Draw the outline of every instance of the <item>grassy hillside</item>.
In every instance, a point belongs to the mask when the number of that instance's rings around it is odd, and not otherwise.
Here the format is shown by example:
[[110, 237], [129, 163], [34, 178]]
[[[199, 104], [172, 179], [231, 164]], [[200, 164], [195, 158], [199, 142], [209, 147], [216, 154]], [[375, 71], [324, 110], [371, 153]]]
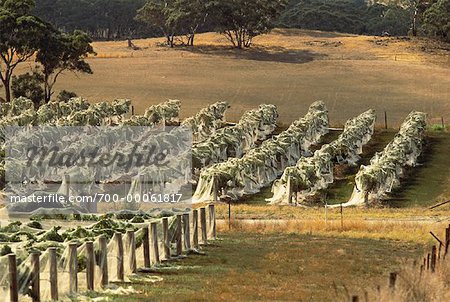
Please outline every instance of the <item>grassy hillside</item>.
[[427, 111], [433, 118], [443, 116], [450, 121], [449, 89], [450, 85], [450, 54], [442, 45], [430, 46], [424, 41], [349, 35], [315, 31], [289, 30], [276, 30], [271, 34], [256, 38], [254, 48], [242, 51], [231, 50], [222, 36], [210, 33], [199, 35], [196, 41], [198, 46], [193, 48], [168, 49], [158, 45], [162, 39], [150, 39], [133, 41], [142, 49], [135, 51], [128, 49], [126, 41], [93, 43], [98, 57], [89, 59], [95, 74], [77, 76], [69, 73], [62, 77], [57, 88], [71, 90], [93, 101], [131, 98], [140, 113], [148, 106], [170, 98], [183, 100], [183, 117], [191, 115], [207, 104], [219, 100], [228, 100], [232, 106], [228, 118], [237, 120], [243, 111], [265, 102], [279, 105], [282, 123], [289, 123], [305, 113], [309, 104], [314, 100], [322, 99], [328, 104], [332, 123], [338, 124], [370, 107], [375, 108], [380, 115], [386, 109], [391, 126], [398, 125], [412, 109]]

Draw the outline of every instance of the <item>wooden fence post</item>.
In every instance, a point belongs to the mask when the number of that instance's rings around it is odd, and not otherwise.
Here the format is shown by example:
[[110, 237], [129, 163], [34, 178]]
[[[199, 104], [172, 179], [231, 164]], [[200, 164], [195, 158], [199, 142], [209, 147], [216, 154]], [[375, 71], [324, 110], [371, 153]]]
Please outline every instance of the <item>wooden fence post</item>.
[[232, 199], [228, 200], [228, 222], [229, 230], [231, 230], [231, 200]]
[[152, 222], [151, 225], [151, 242], [152, 250], [151, 254], [153, 258], [153, 263], [155, 264], [159, 264], [160, 262], [159, 252], [158, 239], [157, 228], [157, 224], [156, 222]]
[[193, 212], [193, 245], [195, 249], [199, 249], [198, 231], [198, 210], [194, 209]]
[[184, 243], [184, 247], [185, 251], [189, 251], [191, 249], [190, 240], [190, 230], [189, 217], [189, 213], [184, 213], [183, 216], [183, 227]]
[[94, 284], [95, 264], [95, 260], [94, 247], [93, 242], [89, 241], [90, 242], [86, 242], [86, 272], [87, 290], [89, 291], [93, 291], [94, 289]]
[[146, 194], [144, 188], [146, 183], [145, 180], [145, 176], [143, 174], [139, 174], [139, 185], [140, 191], [139, 189], [140, 202], [143, 202], [144, 200], [144, 195]]
[[389, 289], [390, 287], [391, 291], [395, 291], [395, 286], [397, 277], [397, 273], [395, 272], [391, 272], [389, 278]]
[[170, 259], [171, 255], [170, 248], [170, 242], [169, 233], [168, 218], [166, 217], [162, 219], [163, 231], [164, 252], [164, 256], [165, 260], [166, 260]]
[[176, 256], [181, 256], [182, 254], [182, 215], [180, 214], [179, 213], [176, 217]]
[[217, 179], [218, 178], [214, 177], [213, 182], [213, 200], [215, 203], [218, 202], [218, 188]]
[[136, 258], [136, 249], [135, 232], [131, 230], [126, 231], [127, 241], [128, 261], [129, 269], [132, 273], [136, 273], [137, 269]]
[[149, 228], [150, 227], [146, 226], [142, 228], [143, 234], [143, 245], [144, 267], [148, 268], [151, 267], [150, 256], [150, 252], [149, 233]]
[[427, 270], [430, 270], [430, 253], [428, 253], [427, 256], [426, 264]]
[[288, 199], [288, 204], [291, 204], [292, 202], [293, 195], [293, 191], [291, 178], [289, 175], [287, 183]]
[[32, 278], [31, 285], [31, 291], [32, 301], [35, 302], [40, 302], [40, 253], [38, 252], [33, 252], [31, 255]]
[[211, 231], [212, 237], [215, 241], [216, 237], [216, 223], [215, 212], [215, 208], [214, 204], [210, 204], [208, 207], [209, 211], [209, 227]]
[[77, 247], [77, 243], [70, 243], [69, 246], [69, 290], [71, 294], [75, 294], [78, 290], [78, 280], [77, 276], [78, 270]]
[[384, 111], [384, 117], [385, 125], [385, 129], [388, 129], [388, 124], [387, 113], [388, 112]]
[[106, 287], [107, 286], [109, 282], [108, 269], [108, 263], [107, 238], [103, 235], [99, 237], [100, 255], [99, 264], [101, 272], [101, 283], [102, 287]]
[[436, 264], [437, 256], [436, 246], [434, 244], [432, 247], [431, 258], [431, 262], [430, 266], [431, 268], [431, 272], [434, 273], [436, 268]]
[[352, 296], [352, 297], [351, 301], [354, 302], [359, 302], [359, 297], [356, 295]]
[[50, 288], [51, 300], [56, 302], [59, 298], [58, 297], [58, 287], [57, 266], [57, 257], [56, 248], [52, 247], [53, 248], [49, 248], [49, 252], [50, 272]]
[[66, 187], [64, 193], [64, 194], [67, 198], [70, 194], [70, 175], [65, 173], [63, 176], [64, 178], [64, 182], [66, 183]]
[[448, 250], [450, 243], [450, 225], [449, 227], [445, 229], [445, 241], [444, 258], [445, 258], [448, 252]]
[[18, 287], [17, 268], [16, 255], [14, 254], [10, 254], [8, 255], [9, 267], [9, 280], [10, 298], [10, 302], [18, 302]]
[[116, 232], [114, 236], [115, 236], [115, 240], [117, 247], [117, 256], [116, 254], [117, 260], [117, 276], [118, 280], [123, 282], [124, 280], [124, 255], [123, 240], [122, 235], [120, 232]]
[[434, 233], [430, 231], [430, 233], [433, 237], [439, 244], [438, 254], [437, 255], [437, 259], [440, 259], [441, 253], [442, 244], [443, 246], [444, 244]]
[[206, 208], [202, 207], [201, 209], [200, 207], [200, 222], [202, 234], [202, 242], [203, 244], [207, 244], [207, 238], [206, 221]]

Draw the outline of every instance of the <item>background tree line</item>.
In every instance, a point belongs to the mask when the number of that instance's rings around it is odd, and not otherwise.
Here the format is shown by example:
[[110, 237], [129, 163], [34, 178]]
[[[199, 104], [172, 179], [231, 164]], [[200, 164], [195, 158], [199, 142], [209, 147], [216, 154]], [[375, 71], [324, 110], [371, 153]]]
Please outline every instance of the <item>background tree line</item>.
[[[282, 27], [314, 29], [361, 34], [381, 34], [385, 32], [394, 35], [429, 35], [450, 42], [450, 0], [232, 0], [36, 0], [0, 0], [0, 80], [5, 92], [6, 101], [10, 101], [12, 96], [26, 96], [38, 102], [48, 102], [53, 94], [53, 88], [59, 76], [66, 71], [93, 73], [84, 59], [93, 52], [91, 36], [101, 39], [131, 38], [142, 35], [165, 36], [167, 45], [171, 47], [177, 44], [193, 46], [197, 32], [215, 31], [224, 35], [235, 48], [251, 47], [254, 37], [268, 32], [276, 26]], [[18, 65], [32, 59], [36, 61], [37, 69], [31, 73], [15, 77], [15, 71]], [[73, 95], [65, 92], [64, 97]]]
[[379, 35], [386, 32], [392, 35], [423, 35], [437, 37], [449, 42], [450, 24], [450, 0], [291, 0], [279, 19], [279, 27], [315, 29], [330, 31], [336, 31], [359, 34]]
[[146, 0], [36, 0], [36, 4], [33, 13], [39, 17], [51, 23], [57, 28], [63, 31], [72, 32], [75, 30], [81, 30], [87, 33], [95, 40], [101, 40], [122, 39], [130, 36], [134, 37], [141, 36], [150, 36], [156, 34], [156, 31], [135, 20], [136, 11], [146, 3]]
[[[394, 35], [402, 35], [413, 34], [433, 36], [449, 41], [450, 13], [450, 0], [297, 0], [275, 1], [240, 0], [42, 0], [37, 0], [35, 11], [36, 15], [53, 24], [61, 30], [70, 32], [76, 29], [86, 32], [94, 39], [118, 39], [157, 36], [163, 35], [167, 37], [169, 45], [176, 42], [192, 46], [195, 32], [215, 31], [224, 32], [230, 40], [236, 40], [235, 32], [230, 36], [224, 29], [224, 25], [233, 25], [248, 19], [247, 25], [255, 25], [262, 20], [268, 20], [278, 27], [312, 29], [361, 34], [380, 35], [384, 32]], [[137, 11], [141, 12], [136, 19]], [[254, 18], [257, 13], [260, 18]], [[247, 35], [241, 32], [241, 36]]]

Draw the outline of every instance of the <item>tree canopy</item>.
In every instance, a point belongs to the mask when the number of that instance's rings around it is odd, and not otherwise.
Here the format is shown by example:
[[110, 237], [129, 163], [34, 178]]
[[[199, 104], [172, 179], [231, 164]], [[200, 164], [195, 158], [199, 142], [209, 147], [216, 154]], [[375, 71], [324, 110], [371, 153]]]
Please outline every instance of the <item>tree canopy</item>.
[[4, 0], [0, 2], [0, 79], [4, 87], [6, 100], [8, 103], [11, 99], [11, 94], [10, 87], [11, 79], [16, 68], [19, 64], [24, 62], [31, 58], [38, 49], [46, 26], [44, 22], [35, 16], [29, 15], [34, 4], [34, 0]]
[[269, 32], [274, 26], [276, 20], [285, 6], [287, 1], [281, 0], [248, 0], [244, 1], [238, 0], [224, 0], [218, 2], [216, 9], [217, 12], [216, 17], [216, 29], [227, 37], [228, 40], [237, 48], [250, 47], [253, 37]]
[[77, 30], [72, 34], [65, 34], [53, 29], [49, 29], [46, 36], [42, 41], [39, 50], [36, 55], [36, 62], [40, 63], [44, 77], [44, 83], [45, 101], [48, 102], [53, 94], [53, 87], [60, 75], [65, 71], [71, 71], [92, 74], [92, 71], [89, 65], [84, 59], [90, 54], [94, 54], [94, 51], [91, 45], [92, 39], [85, 33]]
[[388, 1], [381, 3], [375, 2], [371, 4], [364, 0], [291, 0], [287, 8], [280, 17], [278, 25], [282, 27], [313, 29], [351, 33], [358, 34], [367, 34], [380, 35], [384, 32], [388, 32], [393, 35], [406, 35], [410, 27], [410, 13], [408, 9], [400, 3], [388, 3]]
[[450, 42], [450, 0], [439, 0], [430, 7], [424, 14], [424, 28], [429, 34], [437, 37], [445, 41]]
[[75, 30], [81, 30], [87, 33], [93, 38], [98, 40], [105, 39], [109, 40], [114, 39], [120, 39], [137, 36], [151, 35], [153, 31], [148, 31], [145, 26], [134, 20], [137, 10], [145, 4], [147, 0], [36, 0], [35, 14], [51, 23], [57, 28], [66, 32], [72, 32]]
[[[44, 86], [44, 97], [43, 101], [48, 102], [53, 92], [53, 87], [59, 75], [65, 71], [92, 73], [90, 67], [84, 60], [88, 54], [94, 53], [91, 44], [91, 39], [84, 32], [76, 31], [72, 34], [63, 33], [56, 29], [50, 24], [33, 15], [32, 10], [34, 6], [34, 0], [0, 0], [0, 79], [3, 85], [7, 102], [11, 101], [11, 81], [18, 65], [35, 57], [36, 62], [41, 66], [42, 70], [35, 71], [30, 75], [16, 76], [14, 90], [15, 94], [22, 93], [32, 95], [35, 100], [40, 93], [36, 87], [41, 81]], [[37, 72], [42, 72], [42, 78], [37, 76]], [[37, 90], [33, 95], [32, 90]]]

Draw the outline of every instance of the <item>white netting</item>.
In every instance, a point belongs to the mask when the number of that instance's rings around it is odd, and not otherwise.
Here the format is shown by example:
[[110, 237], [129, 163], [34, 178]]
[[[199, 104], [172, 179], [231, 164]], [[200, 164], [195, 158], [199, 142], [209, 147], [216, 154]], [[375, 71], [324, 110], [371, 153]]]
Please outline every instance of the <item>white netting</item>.
[[305, 117], [293, 123], [287, 130], [276, 136], [263, 142], [259, 148], [252, 149], [241, 158], [232, 158], [223, 163], [216, 164], [202, 171], [195, 193], [193, 197], [193, 202], [213, 201], [222, 189], [225, 195], [233, 199], [237, 199], [245, 194], [251, 194], [257, 192], [263, 187], [269, 184], [281, 174], [287, 166], [293, 165], [304, 154], [309, 152], [309, 147], [320, 139], [324, 134], [328, 132], [328, 113], [324, 103], [320, 101], [311, 104], [308, 112]]
[[229, 107], [228, 102], [217, 102], [207, 107], [202, 109], [194, 116], [186, 119], [180, 125], [189, 127], [192, 129], [193, 137], [193, 142], [197, 143], [203, 141], [216, 132], [220, 128], [224, 125], [225, 112]]
[[198, 169], [227, 160], [230, 156], [236, 158], [240, 157], [255, 146], [257, 141], [266, 139], [275, 129], [278, 116], [276, 105], [260, 105], [258, 109], [245, 112], [238, 123], [234, 126], [221, 128], [202, 142], [195, 144], [192, 149], [193, 166]]
[[[289, 196], [296, 198], [295, 202], [303, 201], [308, 196], [314, 195], [318, 190], [327, 188], [329, 184], [334, 181], [333, 172], [333, 166], [335, 162], [342, 163], [347, 163], [353, 165], [359, 160], [359, 156], [362, 152], [362, 146], [368, 142], [373, 134], [376, 117], [374, 110], [369, 110], [348, 121], [345, 125], [343, 133], [332, 143], [324, 145], [321, 149], [316, 151], [312, 157], [302, 157], [295, 166], [286, 168], [281, 178], [275, 181], [272, 187], [273, 198], [267, 199], [271, 204], [290, 204]], [[291, 192], [296, 192], [294, 197]]]
[[423, 139], [426, 126], [426, 114], [419, 112], [411, 112], [402, 124], [400, 130], [391, 142], [386, 146], [382, 152], [376, 154], [371, 160], [369, 166], [362, 166], [356, 176], [353, 193], [349, 201], [342, 206], [367, 204], [382, 199], [395, 187], [399, 186], [404, 167], [415, 167], [418, 158], [422, 151]]
[[9, 265], [8, 256], [1, 256], [0, 259], [0, 297], [1, 301], [9, 302], [9, 295], [10, 297], [9, 291], [10, 293], [9, 286], [10, 286], [9, 279]]

